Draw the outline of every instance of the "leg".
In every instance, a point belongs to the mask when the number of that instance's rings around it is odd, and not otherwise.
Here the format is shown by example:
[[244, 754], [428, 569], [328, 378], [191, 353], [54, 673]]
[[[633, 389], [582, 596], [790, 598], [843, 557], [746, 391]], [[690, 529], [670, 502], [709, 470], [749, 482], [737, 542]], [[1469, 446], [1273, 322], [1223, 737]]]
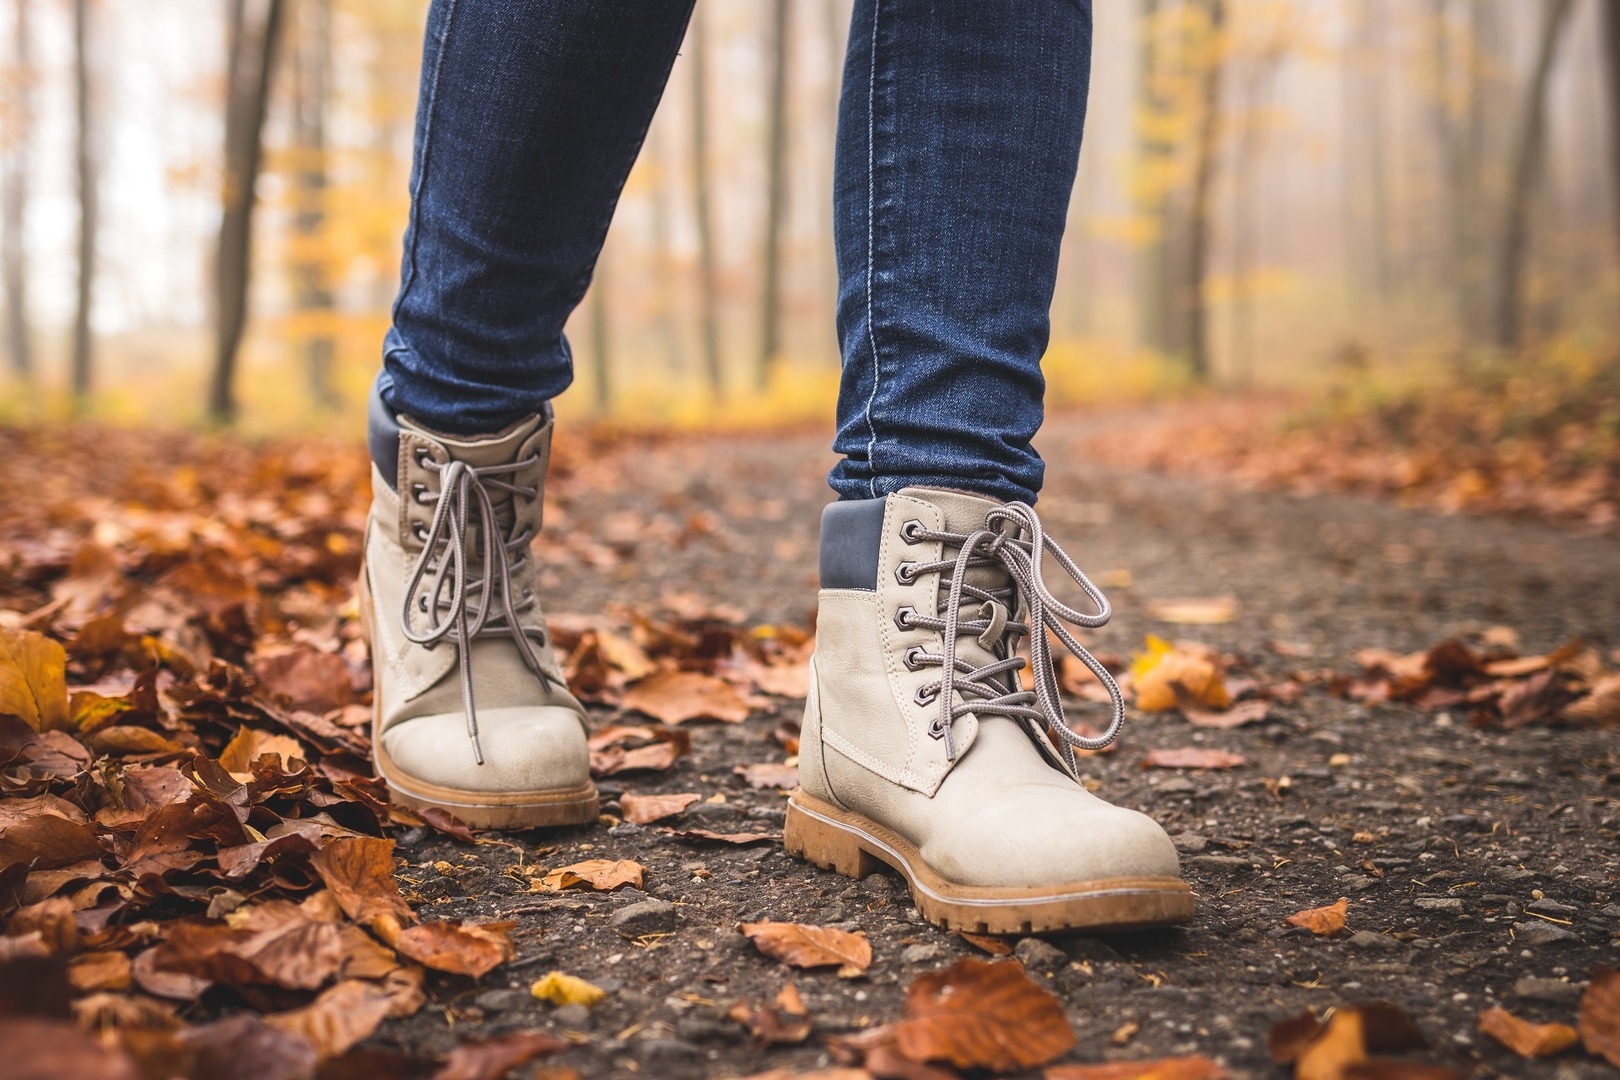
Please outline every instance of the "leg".
[[1089, 81], [1091, 22], [1088, 0], [931, 4], [918, 0], [857, 0], [852, 23], [837, 133], [835, 236], [840, 280], [837, 323], [844, 361], [834, 450], [843, 455], [829, 481], [843, 499], [877, 497], [913, 484], [933, 484], [1033, 503], [1044, 470], [1030, 442], [1041, 422], [1044, 383], [1039, 366], [1047, 341], [1060, 242], [1078, 157]]
[[[1043, 473], [1031, 443], [1042, 416], [1041, 372], [1060, 239], [1079, 148], [1089, 68], [1090, 6], [1082, 0], [1003, 0], [941, 5], [922, 0], [857, 0], [839, 122], [836, 221], [840, 276], [839, 329], [845, 359], [831, 484], [842, 498], [823, 515], [817, 644], [800, 744], [800, 788], [790, 800], [783, 838], [789, 851], [854, 877], [885, 862], [904, 875], [925, 918], [956, 929], [999, 933], [1154, 926], [1188, 919], [1193, 904], [1169, 836], [1146, 815], [1108, 805], [1085, 789], [1074, 751], [1108, 746], [1123, 719], [1123, 700], [1113, 680], [1066, 629], [1106, 623], [1108, 603], [1044, 531], [1032, 505]], [[1088, 666], [1110, 693], [1112, 719], [1100, 737], [1076, 735], [1066, 719], [1050, 650], [1053, 637]], [[1070, 575], [1098, 609], [1094, 616], [1056, 602], [1043, 577], [1053, 566]]]
[[429, 12], [411, 181], [412, 211], [404, 246], [401, 283], [385, 348], [384, 400], [394, 409], [438, 430], [465, 434], [498, 430], [520, 417], [533, 414], [570, 384], [573, 369], [563, 324], [585, 292], [622, 186], [638, 152], [684, 34], [693, 0], [521, 0], [434, 0]]

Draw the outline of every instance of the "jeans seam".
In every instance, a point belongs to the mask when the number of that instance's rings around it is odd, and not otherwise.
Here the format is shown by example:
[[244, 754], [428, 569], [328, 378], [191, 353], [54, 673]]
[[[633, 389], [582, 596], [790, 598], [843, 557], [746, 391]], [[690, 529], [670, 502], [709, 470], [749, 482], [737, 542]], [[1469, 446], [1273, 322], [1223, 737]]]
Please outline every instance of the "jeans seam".
[[448, 0], [443, 32], [438, 39], [438, 51], [434, 61], [433, 76], [424, 107], [425, 114], [421, 144], [420, 174], [411, 195], [411, 212], [408, 226], [411, 242], [406, 252], [406, 267], [403, 281], [391, 313], [391, 321], [397, 325], [399, 313], [414, 283], [417, 273], [417, 246], [420, 241], [421, 194], [427, 182], [431, 153], [433, 122], [438, 99], [444, 61], [448, 48], [448, 40], [453, 28], [458, 0]]
[[868, 482], [870, 497], [878, 497], [875, 455], [878, 440], [873, 414], [874, 404], [878, 393], [880, 377], [880, 359], [876, 335], [873, 297], [875, 274], [875, 188], [876, 184], [875, 113], [878, 34], [881, 0], [874, 0], [871, 36], [871, 54], [869, 73], [867, 127], [868, 141], [868, 191], [866, 299], [868, 337], [872, 358], [872, 389], [866, 404], [865, 415], [870, 434], [867, 450]]

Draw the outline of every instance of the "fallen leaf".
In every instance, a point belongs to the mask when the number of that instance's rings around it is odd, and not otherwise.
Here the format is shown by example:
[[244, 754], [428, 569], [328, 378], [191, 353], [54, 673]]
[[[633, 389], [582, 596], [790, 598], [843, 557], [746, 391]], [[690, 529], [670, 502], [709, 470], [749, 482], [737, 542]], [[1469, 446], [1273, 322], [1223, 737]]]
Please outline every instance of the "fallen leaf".
[[557, 971], [551, 971], [531, 985], [531, 993], [534, 997], [557, 1006], [581, 1004], [588, 1008], [593, 1007], [606, 997], [606, 991], [580, 978]]
[[1579, 1033], [1571, 1026], [1558, 1023], [1536, 1024], [1528, 1022], [1498, 1006], [1483, 1010], [1479, 1017], [1478, 1029], [1522, 1057], [1537, 1057], [1550, 1056], [1561, 1052], [1579, 1041]]
[[730, 683], [711, 675], [687, 671], [663, 671], [632, 684], [623, 697], [622, 705], [625, 709], [640, 712], [668, 724], [677, 724], [696, 719], [709, 719], [738, 724], [750, 715], [750, 708]]
[[307, 645], [296, 646], [260, 653], [254, 665], [254, 673], [265, 691], [296, 709], [322, 714], [348, 706], [355, 696], [348, 664], [341, 655], [321, 652]]
[[339, 983], [321, 994], [306, 1007], [266, 1016], [264, 1022], [281, 1031], [305, 1037], [315, 1048], [317, 1057], [323, 1061], [344, 1053], [357, 1043], [371, 1035], [388, 1015], [393, 1003], [392, 995], [378, 985], [358, 980], [348, 980]]
[[1333, 936], [1345, 930], [1348, 902], [1348, 898], [1342, 898], [1333, 904], [1318, 908], [1302, 910], [1287, 917], [1285, 921], [1289, 926], [1306, 928], [1315, 936]]
[[273, 900], [232, 912], [225, 921], [178, 922], [171, 926], [153, 961], [156, 971], [175, 972], [237, 987], [266, 985], [305, 990], [318, 989], [337, 974], [342, 963], [343, 945], [338, 925], [313, 917], [299, 905], [283, 900]]
[[649, 824], [681, 813], [688, 806], [702, 799], [701, 794], [641, 795], [626, 793], [619, 798], [625, 821], [641, 825]]
[[0, 1044], [4, 1049], [7, 1075], [22, 1080], [49, 1080], [53, 1078], [71, 1078], [75, 1080], [140, 1080], [141, 1073], [133, 1059], [123, 1051], [104, 1047], [90, 1034], [79, 1031], [71, 1022], [34, 1016], [0, 1016]]
[[1143, 761], [1142, 768], [1203, 769], [1225, 769], [1243, 766], [1248, 762], [1241, 755], [1211, 748], [1188, 747], [1184, 748], [1151, 750]]
[[436, 970], [479, 978], [515, 955], [508, 931], [517, 924], [509, 922], [486, 923], [434, 921], [419, 924], [403, 930], [392, 944], [399, 954]]
[[539, 881], [541, 888], [558, 891], [581, 885], [597, 891], [610, 891], [628, 885], [638, 889], [642, 887], [645, 868], [641, 864], [628, 860], [598, 860], [586, 861], [557, 869], [545, 874]]
[[738, 1003], [728, 1012], [728, 1016], [747, 1027], [759, 1045], [792, 1044], [803, 1042], [810, 1034], [812, 1025], [802, 999], [792, 983], [788, 983], [778, 994], [774, 1002]]
[[295, 759], [308, 761], [311, 755], [297, 740], [289, 736], [263, 732], [244, 726], [219, 755], [219, 763], [233, 778], [243, 783], [249, 783], [254, 778], [254, 766], [263, 754], [278, 755], [285, 768]]
[[998, 957], [1012, 956], [1014, 949], [1013, 943], [1003, 936], [980, 934], [958, 931], [958, 936], [973, 946], [990, 955]]
[[672, 830], [668, 834], [678, 839], [701, 842], [716, 842], [743, 845], [761, 842], [781, 840], [781, 834], [748, 832], [736, 833], [724, 833], [703, 829]]
[[1368, 1060], [1362, 1014], [1356, 1009], [1343, 1009], [1335, 1012], [1321, 1032], [1300, 1054], [1296, 1062], [1295, 1080], [1341, 1080], [1347, 1066]]
[[152, 1075], [203, 1077], [245, 1076], [258, 1080], [292, 1080], [313, 1075], [317, 1065], [318, 1049], [304, 1032], [280, 1029], [254, 1013], [240, 1013], [215, 1022], [179, 1029], [170, 1040], [150, 1047], [144, 1040], [133, 1044], [146, 1059]]
[[1158, 621], [1177, 624], [1200, 625], [1220, 624], [1230, 622], [1236, 613], [1237, 603], [1234, 596], [1211, 598], [1177, 599], [1148, 602], [1147, 608], [1149, 615]]
[[126, 990], [133, 982], [131, 961], [125, 953], [108, 951], [82, 954], [73, 958], [68, 966], [68, 980], [74, 988], [82, 993]]
[[1590, 1054], [1604, 1058], [1613, 1066], [1620, 1069], [1620, 971], [1599, 968], [1592, 972], [1580, 1004], [1578, 1027], [1584, 1048]]
[[1134, 688], [1136, 706], [1144, 711], [1167, 711], [1178, 707], [1178, 687], [1182, 696], [1207, 709], [1226, 709], [1230, 704], [1230, 697], [1215, 661], [1209, 657], [1150, 635], [1147, 639], [1147, 652], [1137, 656], [1130, 668], [1131, 683]]
[[764, 954], [788, 964], [803, 968], [838, 965], [842, 974], [855, 974], [866, 970], [872, 962], [871, 944], [865, 935], [831, 928], [787, 922], [762, 921], [740, 924], [738, 928]]
[[1591, 688], [1587, 694], [1565, 707], [1563, 711], [1564, 717], [1571, 721], [1608, 727], [1620, 726], [1620, 672], [1601, 677]]
[[310, 858], [311, 865], [349, 918], [364, 925], [371, 925], [381, 917], [392, 917], [402, 924], [414, 922], [415, 916], [401, 894], [394, 873], [394, 840], [372, 837], [340, 837], [329, 841]]
[[777, 763], [761, 763], [733, 767], [733, 772], [742, 777], [751, 788], [758, 789], [770, 788], [789, 789], [797, 787], [799, 775], [797, 766]]
[[571, 1048], [572, 1044], [544, 1033], [531, 1031], [516, 1033], [485, 1040], [469, 1040], [460, 1044], [451, 1051], [443, 1067], [433, 1074], [432, 1080], [502, 1080], [514, 1069], [538, 1058]]
[[65, 678], [66, 655], [62, 646], [44, 635], [33, 631], [0, 627], [0, 714], [11, 714], [20, 718], [36, 731], [60, 730], [69, 726], [68, 697]]
[[1227, 710], [1214, 710], [1201, 708], [1189, 698], [1185, 701], [1178, 698], [1180, 710], [1190, 723], [1197, 727], [1230, 729], [1265, 720], [1269, 714], [1270, 702], [1254, 699], [1235, 703]]
[[966, 957], [944, 970], [919, 976], [908, 989], [903, 1020], [893, 1027], [897, 1049], [908, 1059], [919, 1062], [944, 1060], [959, 1068], [982, 1068], [1005, 1073], [1039, 1067], [1068, 1051], [1076, 1042], [1058, 999], [1029, 979], [1016, 961], [987, 962]]
[[1231, 1075], [1222, 1065], [1202, 1056], [1157, 1059], [1134, 1062], [1116, 1062], [1093, 1064], [1067, 1064], [1048, 1067], [1044, 1073], [1044, 1080], [1225, 1080]]

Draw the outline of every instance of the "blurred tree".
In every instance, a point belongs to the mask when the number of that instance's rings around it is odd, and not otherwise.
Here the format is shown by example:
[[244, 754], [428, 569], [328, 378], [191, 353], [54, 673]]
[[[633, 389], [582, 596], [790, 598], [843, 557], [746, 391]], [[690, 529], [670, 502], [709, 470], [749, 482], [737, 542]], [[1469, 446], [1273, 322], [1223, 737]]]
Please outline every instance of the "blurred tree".
[[1546, 137], [1546, 101], [1549, 81], [1563, 27], [1572, 8], [1572, 0], [1543, 0], [1535, 58], [1530, 77], [1523, 89], [1515, 126], [1509, 166], [1510, 183], [1504, 215], [1495, 280], [1496, 344], [1503, 349], [1515, 349], [1521, 344], [1525, 263], [1529, 244], [1529, 214], [1531, 197], [1544, 154]]
[[4, 186], [0, 225], [4, 230], [4, 244], [1, 256], [7, 323], [7, 349], [13, 374], [22, 379], [32, 378], [33, 368], [27, 309], [27, 253], [24, 235], [34, 131], [33, 86], [35, 75], [32, 60], [29, 21], [30, 0], [13, 0], [13, 23], [11, 69], [4, 115], [6, 130], [0, 181]]
[[1164, 178], [1174, 146], [1164, 136], [1164, 114], [1168, 107], [1159, 85], [1163, 76], [1160, 69], [1164, 61], [1159, 0], [1140, 0], [1138, 32], [1140, 36], [1137, 89], [1135, 188], [1139, 214], [1145, 218], [1145, 233], [1137, 256], [1138, 342], [1144, 348], [1160, 352], [1169, 352], [1170, 295], [1168, 259], [1169, 201]]
[[332, 77], [332, 0], [299, 0], [294, 11], [296, 34], [292, 68], [295, 153], [296, 210], [293, 221], [294, 237], [293, 271], [297, 282], [297, 303], [307, 329], [305, 345], [309, 391], [318, 408], [333, 409], [342, 403], [334, 382], [336, 343], [332, 330], [333, 307], [332, 256], [326, 234], [329, 173], [327, 124]]
[[1380, 0], [1350, 0], [1352, 21], [1345, 55], [1345, 190], [1349, 241], [1345, 249], [1351, 260], [1351, 284], [1382, 302], [1389, 297], [1392, 274], [1389, 235], [1390, 201], [1386, 152], [1386, 81], [1392, 73], [1386, 46], [1388, 13]]
[[699, 312], [701, 344], [712, 394], [718, 399], [723, 393], [724, 379], [720, 351], [718, 313], [718, 277], [713, 223], [711, 212], [711, 181], [708, 157], [709, 151], [707, 83], [708, 53], [703, 5], [698, 5], [691, 16], [689, 48], [692, 61], [692, 94], [691, 107], [694, 202], [699, 258]]
[[75, 125], [75, 149], [79, 210], [76, 305], [71, 342], [71, 384], [75, 403], [82, 408], [89, 395], [92, 379], [92, 351], [91, 318], [98, 218], [97, 180], [92, 148], [89, 37], [89, 0], [73, 0], [73, 24]]
[[773, 0], [768, 28], [769, 79], [767, 154], [767, 178], [761, 303], [761, 340], [756, 375], [756, 386], [762, 390], [768, 386], [771, 368], [782, 349], [782, 286], [783, 268], [782, 233], [787, 211], [787, 166], [789, 43], [790, 0]]
[[1613, 187], [1614, 202], [1611, 211], [1616, 230], [1616, 239], [1620, 242], [1620, 0], [1601, 0], [1601, 43], [1606, 81], [1610, 162], [1609, 179]]
[[216, 338], [215, 364], [207, 410], [216, 423], [233, 423], [237, 410], [234, 386], [238, 355], [246, 323], [250, 280], [252, 218], [256, 202], [255, 189], [263, 158], [263, 128], [269, 100], [274, 58], [283, 14], [283, 0], [255, 0], [249, 12], [249, 0], [230, 0], [228, 14], [227, 82], [225, 116], [223, 207], [217, 248], [215, 308]]
[[1194, 378], [1206, 382], [1212, 371], [1206, 283], [1210, 263], [1213, 189], [1219, 160], [1224, 54], [1225, 0], [1202, 0], [1206, 20], [1201, 61], [1200, 111], [1194, 154], [1194, 168], [1190, 198], [1185, 269], [1180, 276], [1179, 315], [1185, 326], [1187, 359]]

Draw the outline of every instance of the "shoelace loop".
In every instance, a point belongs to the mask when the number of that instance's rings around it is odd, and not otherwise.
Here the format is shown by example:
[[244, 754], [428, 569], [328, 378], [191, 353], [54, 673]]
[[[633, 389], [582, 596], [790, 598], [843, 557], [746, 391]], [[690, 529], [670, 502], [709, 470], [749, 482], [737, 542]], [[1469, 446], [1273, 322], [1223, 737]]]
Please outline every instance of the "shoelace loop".
[[[939, 541], [959, 549], [953, 558], [910, 564], [909, 579], [931, 572], [950, 573], [942, 617], [924, 615], [907, 608], [904, 623], [941, 632], [944, 652], [937, 656], [916, 648], [907, 652], [907, 666], [941, 665], [941, 678], [918, 691], [919, 705], [939, 701], [939, 714], [929, 725], [929, 735], [944, 740], [948, 760], [956, 760], [951, 724], [963, 714], [1002, 715], [1046, 726], [1070, 770], [1078, 772], [1074, 750], [1102, 750], [1117, 738], [1124, 719], [1124, 698], [1111, 674], [1063, 625], [1095, 629], [1107, 623], [1112, 613], [1109, 601], [1044, 529], [1036, 512], [1027, 504], [1012, 502], [988, 511], [982, 528], [966, 534], [930, 530], [916, 522], [907, 522], [900, 532], [906, 543]], [[1068, 727], [1047, 630], [1095, 675], [1112, 702], [1110, 723], [1099, 736], [1081, 736]], [[1064, 605], [1045, 583], [1043, 560], [1048, 553], [1098, 608], [1094, 615]], [[956, 643], [962, 634], [973, 634], [987, 650], [1006, 641], [1006, 657], [977, 668], [956, 656]], [[1000, 566], [1012, 581], [1007, 588], [988, 589], [967, 581], [970, 567]], [[1023, 690], [1015, 674], [1027, 663], [1013, 653], [1019, 637], [1030, 637], [1032, 690]], [[979, 618], [962, 619], [962, 607], [971, 600], [980, 600]], [[1012, 620], [1021, 597], [1028, 613], [1028, 622]]]
[[[514, 598], [512, 575], [514, 563], [522, 560], [533, 537], [532, 527], [513, 528], [514, 535], [496, 541], [501, 528], [491, 490], [531, 501], [539, 497], [539, 489], [513, 483], [511, 477], [539, 461], [536, 455], [507, 464], [474, 467], [458, 460], [441, 465], [424, 454], [419, 460], [424, 467], [440, 474], [439, 492], [421, 491], [410, 496], [435, 507], [432, 523], [421, 537], [423, 548], [412, 569], [402, 611], [403, 632], [409, 641], [430, 648], [445, 640], [456, 644], [468, 732], [477, 764], [485, 763], [479, 737], [471, 667], [471, 642], [478, 637], [506, 636], [513, 641], [524, 661], [547, 688], [554, 682], [542, 665], [534, 643], [544, 644], [545, 634], [540, 628], [522, 626], [519, 615], [537, 603], [531, 592]], [[480, 545], [475, 558], [469, 558], [469, 520]], [[428, 624], [419, 631], [414, 624], [418, 610], [428, 612]], [[433, 574], [428, 591], [418, 594], [423, 578]], [[492, 610], [491, 597], [498, 603], [498, 610]]]

